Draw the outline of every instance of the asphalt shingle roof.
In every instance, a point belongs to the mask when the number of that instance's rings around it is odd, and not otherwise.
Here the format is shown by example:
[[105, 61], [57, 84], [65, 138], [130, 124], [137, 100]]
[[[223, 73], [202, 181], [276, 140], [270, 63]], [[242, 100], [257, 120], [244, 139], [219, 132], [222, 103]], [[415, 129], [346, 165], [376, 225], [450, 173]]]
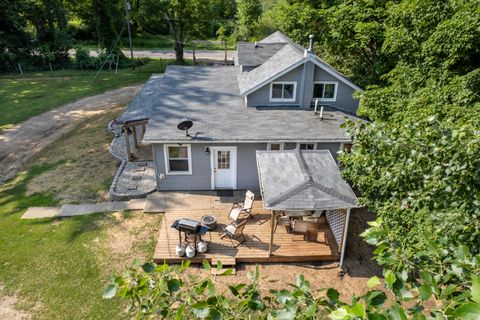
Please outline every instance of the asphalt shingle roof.
[[293, 41], [287, 36], [281, 32], [279, 31], [274, 32], [274, 33], [259, 41], [259, 43], [293, 43]]
[[189, 133], [202, 132], [194, 141], [226, 141], [230, 142], [241, 141], [255, 142], [276, 141], [296, 142], [301, 141], [349, 141], [350, 139], [339, 126], [348, 117], [355, 120], [356, 118], [337, 110], [325, 111], [323, 121], [311, 111], [294, 107], [264, 108], [247, 107], [239, 91], [237, 77], [241, 68], [234, 66], [169, 66], [163, 78], [152, 77], [140, 93], [140, 101], [133, 100], [135, 105], [142, 108], [148, 112], [150, 120], [144, 137], [145, 141], [169, 142], [192, 141], [184, 132], [177, 129], [177, 124], [184, 118], [190, 118], [194, 123]]
[[339, 169], [329, 151], [325, 150], [292, 150], [288, 151], [257, 151], [257, 162], [264, 205], [269, 210], [304, 210], [348, 208], [357, 206], [357, 199], [351, 187], [342, 179]]
[[258, 66], [262, 64], [277, 53], [277, 52], [287, 44], [283, 43], [269, 43], [259, 44], [244, 42], [238, 42], [237, 45], [237, 64], [244, 66]]
[[264, 63], [258, 67], [248, 72], [243, 72], [238, 75], [238, 81], [241, 95], [242, 94], [268, 80], [288, 68], [304, 59], [304, 53], [293, 45], [287, 44], [274, 55]]

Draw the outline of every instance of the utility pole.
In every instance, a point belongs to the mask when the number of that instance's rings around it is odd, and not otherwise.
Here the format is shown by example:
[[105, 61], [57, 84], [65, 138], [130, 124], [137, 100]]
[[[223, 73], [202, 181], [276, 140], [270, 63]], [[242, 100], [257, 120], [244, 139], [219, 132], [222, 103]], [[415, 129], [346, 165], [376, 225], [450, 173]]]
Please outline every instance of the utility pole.
[[133, 54], [133, 50], [131, 33], [129, 16], [130, 4], [128, 1], [129, 0], [125, 0], [125, 11], [127, 27], [129, 40], [130, 51], [131, 55], [131, 59], [133, 59], [134, 58]]

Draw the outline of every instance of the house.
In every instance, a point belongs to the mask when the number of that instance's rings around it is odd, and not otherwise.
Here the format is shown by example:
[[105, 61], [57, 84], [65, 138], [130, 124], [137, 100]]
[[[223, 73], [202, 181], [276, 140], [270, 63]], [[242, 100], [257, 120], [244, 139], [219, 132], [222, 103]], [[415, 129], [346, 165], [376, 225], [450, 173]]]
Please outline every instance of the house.
[[[296, 44], [284, 34], [277, 32], [256, 43], [239, 42], [233, 66], [168, 66], [164, 75], [153, 75], [117, 121], [124, 126], [124, 139], [118, 138], [126, 149], [127, 161], [145, 160], [154, 170], [155, 190], [177, 190], [259, 189], [259, 178], [257, 170], [256, 150], [328, 150], [335, 157], [339, 149], [350, 142], [350, 138], [340, 126], [348, 118], [355, 120], [359, 101], [352, 97], [354, 92], [361, 89], [313, 53], [313, 36], [308, 49]], [[147, 156], [138, 156], [139, 150], [147, 150]]]

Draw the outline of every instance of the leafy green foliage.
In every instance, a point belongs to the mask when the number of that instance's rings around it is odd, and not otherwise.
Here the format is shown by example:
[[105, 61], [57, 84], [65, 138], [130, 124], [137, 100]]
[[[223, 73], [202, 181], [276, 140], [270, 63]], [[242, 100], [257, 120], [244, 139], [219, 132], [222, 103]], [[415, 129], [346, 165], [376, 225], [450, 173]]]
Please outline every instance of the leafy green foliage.
[[[426, 319], [425, 315], [435, 318], [462, 319], [475, 319], [479, 314], [480, 305], [477, 299], [478, 276], [474, 276], [472, 281], [476, 285], [462, 291], [460, 287], [442, 285], [438, 278], [427, 272], [422, 273], [421, 278], [417, 280], [405, 272], [396, 273], [385, 271], [386, 285], [378, 290], [373, 288], [382, 286], [378, 277], [371, 278], [368, 282], [370, 290], [360, 296], [354, 296], [349, 303], [341, 301], [339, 292], [331, 288], [312, 292], [310, 283], [301, 275], [297, 276], [294, 283], [290, 285], [290, 289], [270, 290], [267, 294], [260, 289], [258, 266], [255, 272], [248, 272], [249, 284], [241, 283], [228, 285], [220, 291], [222, 287], [216, 281], [216, 276], [203, 278], [196, 276], [186, 276], [185, 272], [190, 262], [175, 266], [148, 264], [141, 265], [138, 261], [121, 276], [113, 276], [110, 284], [105, 289], [103, 298], [110, 299], [118, 295], [129, 302], [129, 312], [139, 318], [149, 318], [188, 319], [192, 318], [209, 319], [385, 319]], [[203, 266], [206, 271], [212, 271], [212, 266], [205, 260]], [[388, 305], [385, 291], [389, 291], [392, 298]], [[217, 271], [223, 266], [217, 264]], [[431, 303], [433, 299], [438, 303]]]
[[237, 19], [236, 24], [235, 37], [244, 41], [247, 41], [253, 38], [258, 32], [258, 22], [259, 18], [262, 13], [262, 8], [261, 4], [259, 0], [236, 0], [237, 8]]

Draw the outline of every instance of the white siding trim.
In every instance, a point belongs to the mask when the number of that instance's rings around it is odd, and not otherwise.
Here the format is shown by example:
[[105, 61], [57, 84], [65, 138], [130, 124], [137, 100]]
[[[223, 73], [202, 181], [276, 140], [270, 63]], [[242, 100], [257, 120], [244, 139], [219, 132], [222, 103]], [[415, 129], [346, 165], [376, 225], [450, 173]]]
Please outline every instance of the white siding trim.
[[[192, 173], [192, 160], [191, 145], [189, 144], [164, 144], [164, 151], [165, 165], [166, 175], [191, 175]], [[171, 172], [169, 166], [168, 147], [187, 147], [189, 171], [181, 172], [175, 171]]]

